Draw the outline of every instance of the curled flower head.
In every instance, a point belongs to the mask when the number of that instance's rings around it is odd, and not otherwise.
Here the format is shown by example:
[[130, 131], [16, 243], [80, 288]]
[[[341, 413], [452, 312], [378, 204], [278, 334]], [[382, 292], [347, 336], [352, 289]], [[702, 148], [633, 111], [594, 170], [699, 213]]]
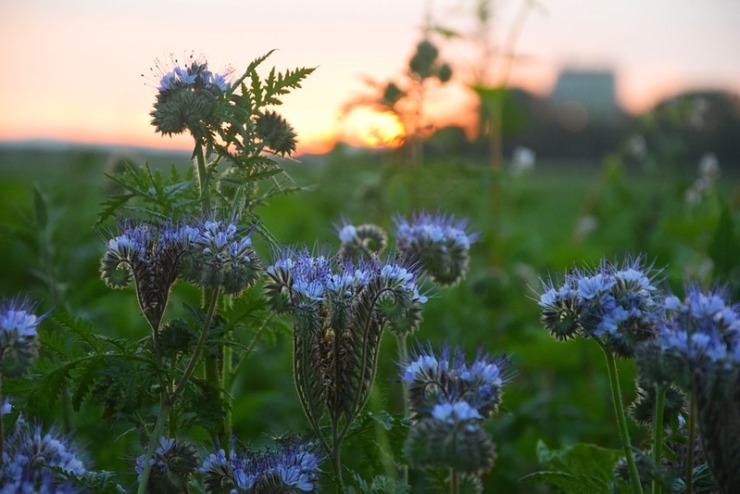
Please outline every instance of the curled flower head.
[[395, 218], [396, 228], [395, 236], [399, 253], [406, 258], [417, 261], [434, 282], [442, 286], [450, 286], [459, 282], [467, 273], [469, 258], [468, 252], [471, 244], [477, 239], [478, 235], [467, 231], [467, 221], [450, 215], [433, 215], [423, 212], [414, 216], [411, 220], [401, 217]]
[[[6, 487], [13, 486], [17, 489], [8, 492], [75, 492], [64, 474], [79, 476], [85, 475], [86, 468], [70, 439], [58, 436], [52, 431], [44, 433], [40, 424], [31, 425], [21, 417], [15, 424], [13, 429], [5, 441], [2, 457], [2, 467], [0, 467], [0, 484]], [[31, 490], [21, 490], [30, 486]], [[42, 487], [50, 488], [48, 491], [42, 489]]]
[[173, 59], [170, 67], [157, 60], [152, 71], [158, 79], [158, 91], [152, 113], [152, 123], [158, 132], [166, 135], [179, 134], [188, 129], [196, 138], [207, 137], [218, 124], [217, 113], [218, 104], [223, 98], [224, 93], [230, 89], [230, 70], [220, 74], [215, 74], [209, 70], [207, 62], [190, 55], [182, 64], [177, 59]]
[[555, 338], [564, 340], [580, 334], [600, 339], [611, 351], [621, 356], [630, 357], [634, 355], [635, 346], [640, 342], [655, 338], [661, 309], [659, 293], [653, 282], [657, 274], [650, 266], [645, 266], [641, 257], [628, 258], [621, 265], [603, 260], [599, 264], [597, 268], [591, 271], [576, 268], [566, 274], [563, 284], [557, 285], [551, 281], [543, 283], [543, 291], [539, 297], [542, 322]]
[[190, 229], [173, 223], [156, 224], [124, 222], [119, 225], [118, 235], [112, 236], [107, 242], [107, 250], [101, 261], [101, 276], [106, 283], [113, 288], [123, 288], [131, 282], [132, 278], [135, 282], [138, 300], [142, 311], [152, 328], [158, 328], [169, 297], [170, 287], [178, 277], [183, 257], [190, 245]]
[[189, 248], [183, 268], [184, 277], [197, 285], [212, 289], [222, 287], [227, 294], [237, 294], [253, 284], [261, 274], [262, 263], [252, 247], [251, 232], [246, 232], [239, 228], [235, 222], [208, 219], [182, 230], [189, 242]]
[[255, 131], [257, 135], [268, 149], [279, 155], [283, 156], [292, 154], [296, 149], [296, 135], [295, 131], [285, 118], [273, 111], [267, 111], [258, 116], [255, 122]]
[[233, 493], [308, 492], [317, 492], [319, 487], [318, 481], [320, 460], [313, 445], [298, 438], [293, 438], [284, 441], [276, 447], [260, 451], [247, 448], [232, 448], [228, 459], [223, 449], [210, 455], [198, 470], [204, 475], [208, 492], [220, 492], [224, 488], [231, 488]]
[[34, 312], [36, 307], [28, 298], [17, 297], [9, 299], [0, 300], [0, 373], [5, 376], [16, 377], [22, 375], [29, 369], [36, 357], [38, 349], [36, 329], [44, 316], [36, 316]]
[[437, 357], [431, 348], [420, 348], [412, 351], [412, 361], [401, 365], [401, 379], [408, 384], [411, 409], [419, 416], [429, 416], [437, 405], [462, 401], [471, 406], [484, 418], [490, 417], [497, 410], [501, 400], [503, 386], [512, 378], [508, 357], [500, 357], [492, 361], [488, 355], [479, 352], [473, 363], [467, 363], [463, 351], [444, 346]]
[[[148, 484], [151, 488], [156, 486], [158, 492], [181, 492], [188, 484], [193, 473], [198, 469], [199, 457], [194, 447], [187, 442], [164, 437], [159, 437], [158, 446], [149, 460], [151, 471]], [[142, 476], [147, 460], [144, 455], [140, 455], [136, 460], [135, 470], [138, 475], [139, 483], [143, 480]]]
[[385, 231], [377, 225], [370, 224], [354, 225], [344, 219], [342, 224], [338, 229], [338, 235], [341, 242], [341, 247], [338, 254], [339, 258], [345, 260], [353, 259], [370, 258], [381, 254], [387, 246], [387, 236]]

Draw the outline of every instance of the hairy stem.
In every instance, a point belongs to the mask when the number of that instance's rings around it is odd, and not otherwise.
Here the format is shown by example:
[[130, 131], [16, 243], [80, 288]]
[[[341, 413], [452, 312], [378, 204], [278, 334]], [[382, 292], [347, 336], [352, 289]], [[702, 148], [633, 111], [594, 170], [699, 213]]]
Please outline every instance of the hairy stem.
[[[227, 404], [225, 408], [225, 415], [221, 433], [221, 444], [223, 445], [227, 455], [230, 453], [230, 449], [232, 430], [232, 406], [231, 402], [232, 368], [232, 345], [224, 344], [222, 348], [222, 370], [221, 374], [223, 383], [222, 389], [223, 399]], [[224, 337], [231, 340], [230, 333]]]
[[196, 348], [184, 372], [173, 391], [171, 399], [173, 403], [191, 377], [197, 365], [204, 347], [214, 314], [218, 299], [219, 288], [212, 290], [208, 304], [206, 316]]
[[170, 402], [163, 392], [160, 396], [160, 408], [156, 424], [150, 435], [148, 447], [145, 456], [144, 469], [141, 474], [141, 480], [136, 494], [146, 494], [148, 491], [148, 486], [152, 465], [151, 460], [160, 438], [163, 434], [165, 427], [170, 406]]
[[[399, 361], [403, 365], [407, 365], [409, 362], [407, 343], [407, 339], [406, 335], [401, 335], [397, 334], [396, 339]], [[406, 421], [410, 418], [409, 401], [409, 392], [407, 383], [403, 380], [401, 380], [402, 397], [403, 417]], [[401, 466], [401, 478], [407, 485], [409, 480], [409, 467], [405, 464]]]
[[208, 185], [209, 179], [206, 163], [205, 151], [203, 147], [203, 143], [198, 138], [193, 153], [195, 160], [196, 167], [199, 183], [199, 189], [202, 206], [202, 210], [205, 216], [210, 210], [210, 198]]
[[688, 450], [686, 470], [686, 494], [693, 494], [693, 475], [694, 453], [696, 436], [695, 432], [696, 428], [696, 405], [693, 393], [690, 393], [689, 404], [689, 414], [687, 427], [688, 433]]
[[[653, 462], [658, 472], [661, 464], [664, 430], [663, 420], [664, 414], [664, 408], [667, 386], [658, 384], [655, 390], [655, 404], [653, 422]], [[660, 494], [662, 489], [658, 479], [653, 478], [652, 485], [652, 494]]]
[[623, 448], [628, 466], [634, 494], [642, 494], [643, 492], [632, 450], [623, 403], [616, 362], [613, 354], [600, 342], [598, 342], [605, 355], [607, 363], [607, 367], [614, 406]]

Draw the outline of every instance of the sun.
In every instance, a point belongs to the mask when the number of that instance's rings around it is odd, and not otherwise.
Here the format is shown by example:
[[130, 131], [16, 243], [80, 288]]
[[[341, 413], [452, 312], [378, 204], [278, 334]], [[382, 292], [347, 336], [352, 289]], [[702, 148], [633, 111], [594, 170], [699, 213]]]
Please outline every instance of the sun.
[[351, 145], [373, 148], [395, 148], [401, 146], [405, 135], [403, 126], [395, 114], [388, 112], [381, 112], [367, 108], [356, 108], [349, 113], [343, 123], [342, 140]]

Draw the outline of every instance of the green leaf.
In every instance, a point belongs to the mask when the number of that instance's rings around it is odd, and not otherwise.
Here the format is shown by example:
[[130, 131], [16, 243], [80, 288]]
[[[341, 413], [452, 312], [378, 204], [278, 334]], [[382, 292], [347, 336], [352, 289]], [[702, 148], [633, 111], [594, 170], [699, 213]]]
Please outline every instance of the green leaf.
[[565, 492], [577, 494], [594, 494], [598, 493], [611, 494], [613, 490], [614, 479], [613, 472], [615, 464], [622, 455], [622, 451], [603, 448], [590, 444], [580, 443], [558, 450], [550, 450], [541, 439], [537, 445], [537, 452], [538, 460], [545, 470], [525, 476], [522, 480], [533, 482], [542, 482], [561, 489]]

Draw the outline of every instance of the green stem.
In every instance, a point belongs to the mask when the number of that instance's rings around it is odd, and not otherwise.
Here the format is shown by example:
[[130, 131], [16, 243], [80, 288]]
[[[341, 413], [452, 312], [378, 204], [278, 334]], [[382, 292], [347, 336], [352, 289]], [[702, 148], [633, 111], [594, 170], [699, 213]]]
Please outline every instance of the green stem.
[[694, 453], [696, 436], [695, 438], [696, 420], [696, 405], [693, 394], [691, 392], [689, 402], [689, 414], [687, 427], [688, 429], [688, 450], [686, 472], [686, 494], [693, 494], [693, 475]]
[[338, 493], [345, 493], [341, 463], [341, 443], [343, 438], [337, 435], [337, 428], [333, 423], [332, 430], [333, 428], [332, 441], [332, 449], [331, 453], [332, 461], [332, 466], [335, 477], [338, 483]]
[[605, 355], [607, 363], [607, 367], [614, 406], [621, 438], [626, 459], [628, 466], [634, 494], [642, 494], [643, 492], [636, 464], [633, 455], [624, 409], [623, 402], [616, 363], [614, 356], [600, 341], [596, 340], [599, 345], [602, 349]]
[[[0, 462], [2, 461], [4, 450], [4, 423], [2, 410], [0, 410]], [[3, 405], [2, 390], [2, 373], [0, 373], [0, 409]]]
[[193, 154], [195, 158], [199, 184], [200, 195], [202, 202], [202, 209], [204, 214], [208, 213], [210, 209], [210, 201], [208, 184], [209, 180], [208, 172], [206, 166], [206, 161], [205, 152], [201, 140], [197, 140]]
[[[403, 365], [407, 365], [409, 362], [407, 343], [407, 339], [406, 335], [397, 334], [396, 338], [399, 360]], [[409, 392], [407, 383], [401, 379], [403, 411], [403, 417], [406, 421], [410, 418], [409, 401]], [[409, 469], [408, 465], [401, 465], [401, 478], [406, 485], [409, 481]]]
[[[226, 404], [224, 421], [222, 427], [221, 442], [228, 456], [230, 452], [230, 448], [232, 431], [232, 405], [231, 401], [232, 371], [232, 349], [231, 345], [224, 344], [222, 348], [222, 370], [221, 374], [223, 382], [222, 391], [223, 395], [223, 399]], [[230, 333], [224, 337], [231, 340]]]
[[460, 480], [459, 473], [454, 470], [455, 469], [450, 469], [450, 494], [459, 494], [460, 486]]
[[[667, 386], [663, 385], [657, 384], [655, 388], [655, 405], [653, 421], [653, 462], [656, 469], [656, 473], [660, 473], [660, 468], [662, 457], [662, 453], [664, 429], [663, 421], [664, 413], [664, 408]], [[661, 490], [659, 479], [653, 478], [652, 485], [652, 494], [660, 494]]]
[[146, 494], [148, 491], [148, 484], [152, 465], [150, 460], [152, 457], [159, 441], [159, 439], [163, 434], [170, 405], [170, 402], [167, 398], [163, 392], [160, 396], [160, 409], [157, 421], [149, 439], [149, 444], [145, 456], [146, 461], [141, 476], [141, 480], [136, 494]]
[[217, 303], [219, 288], [215, 288], [212, 293], [208, 304], [206, 316], [196, 348], [186, 369], [174, 389], [172, 394], [171, 401], [174, 402], [177, 397], [191, 377], [197, 365], [201, 354], [204, 347], [211, 324]]

